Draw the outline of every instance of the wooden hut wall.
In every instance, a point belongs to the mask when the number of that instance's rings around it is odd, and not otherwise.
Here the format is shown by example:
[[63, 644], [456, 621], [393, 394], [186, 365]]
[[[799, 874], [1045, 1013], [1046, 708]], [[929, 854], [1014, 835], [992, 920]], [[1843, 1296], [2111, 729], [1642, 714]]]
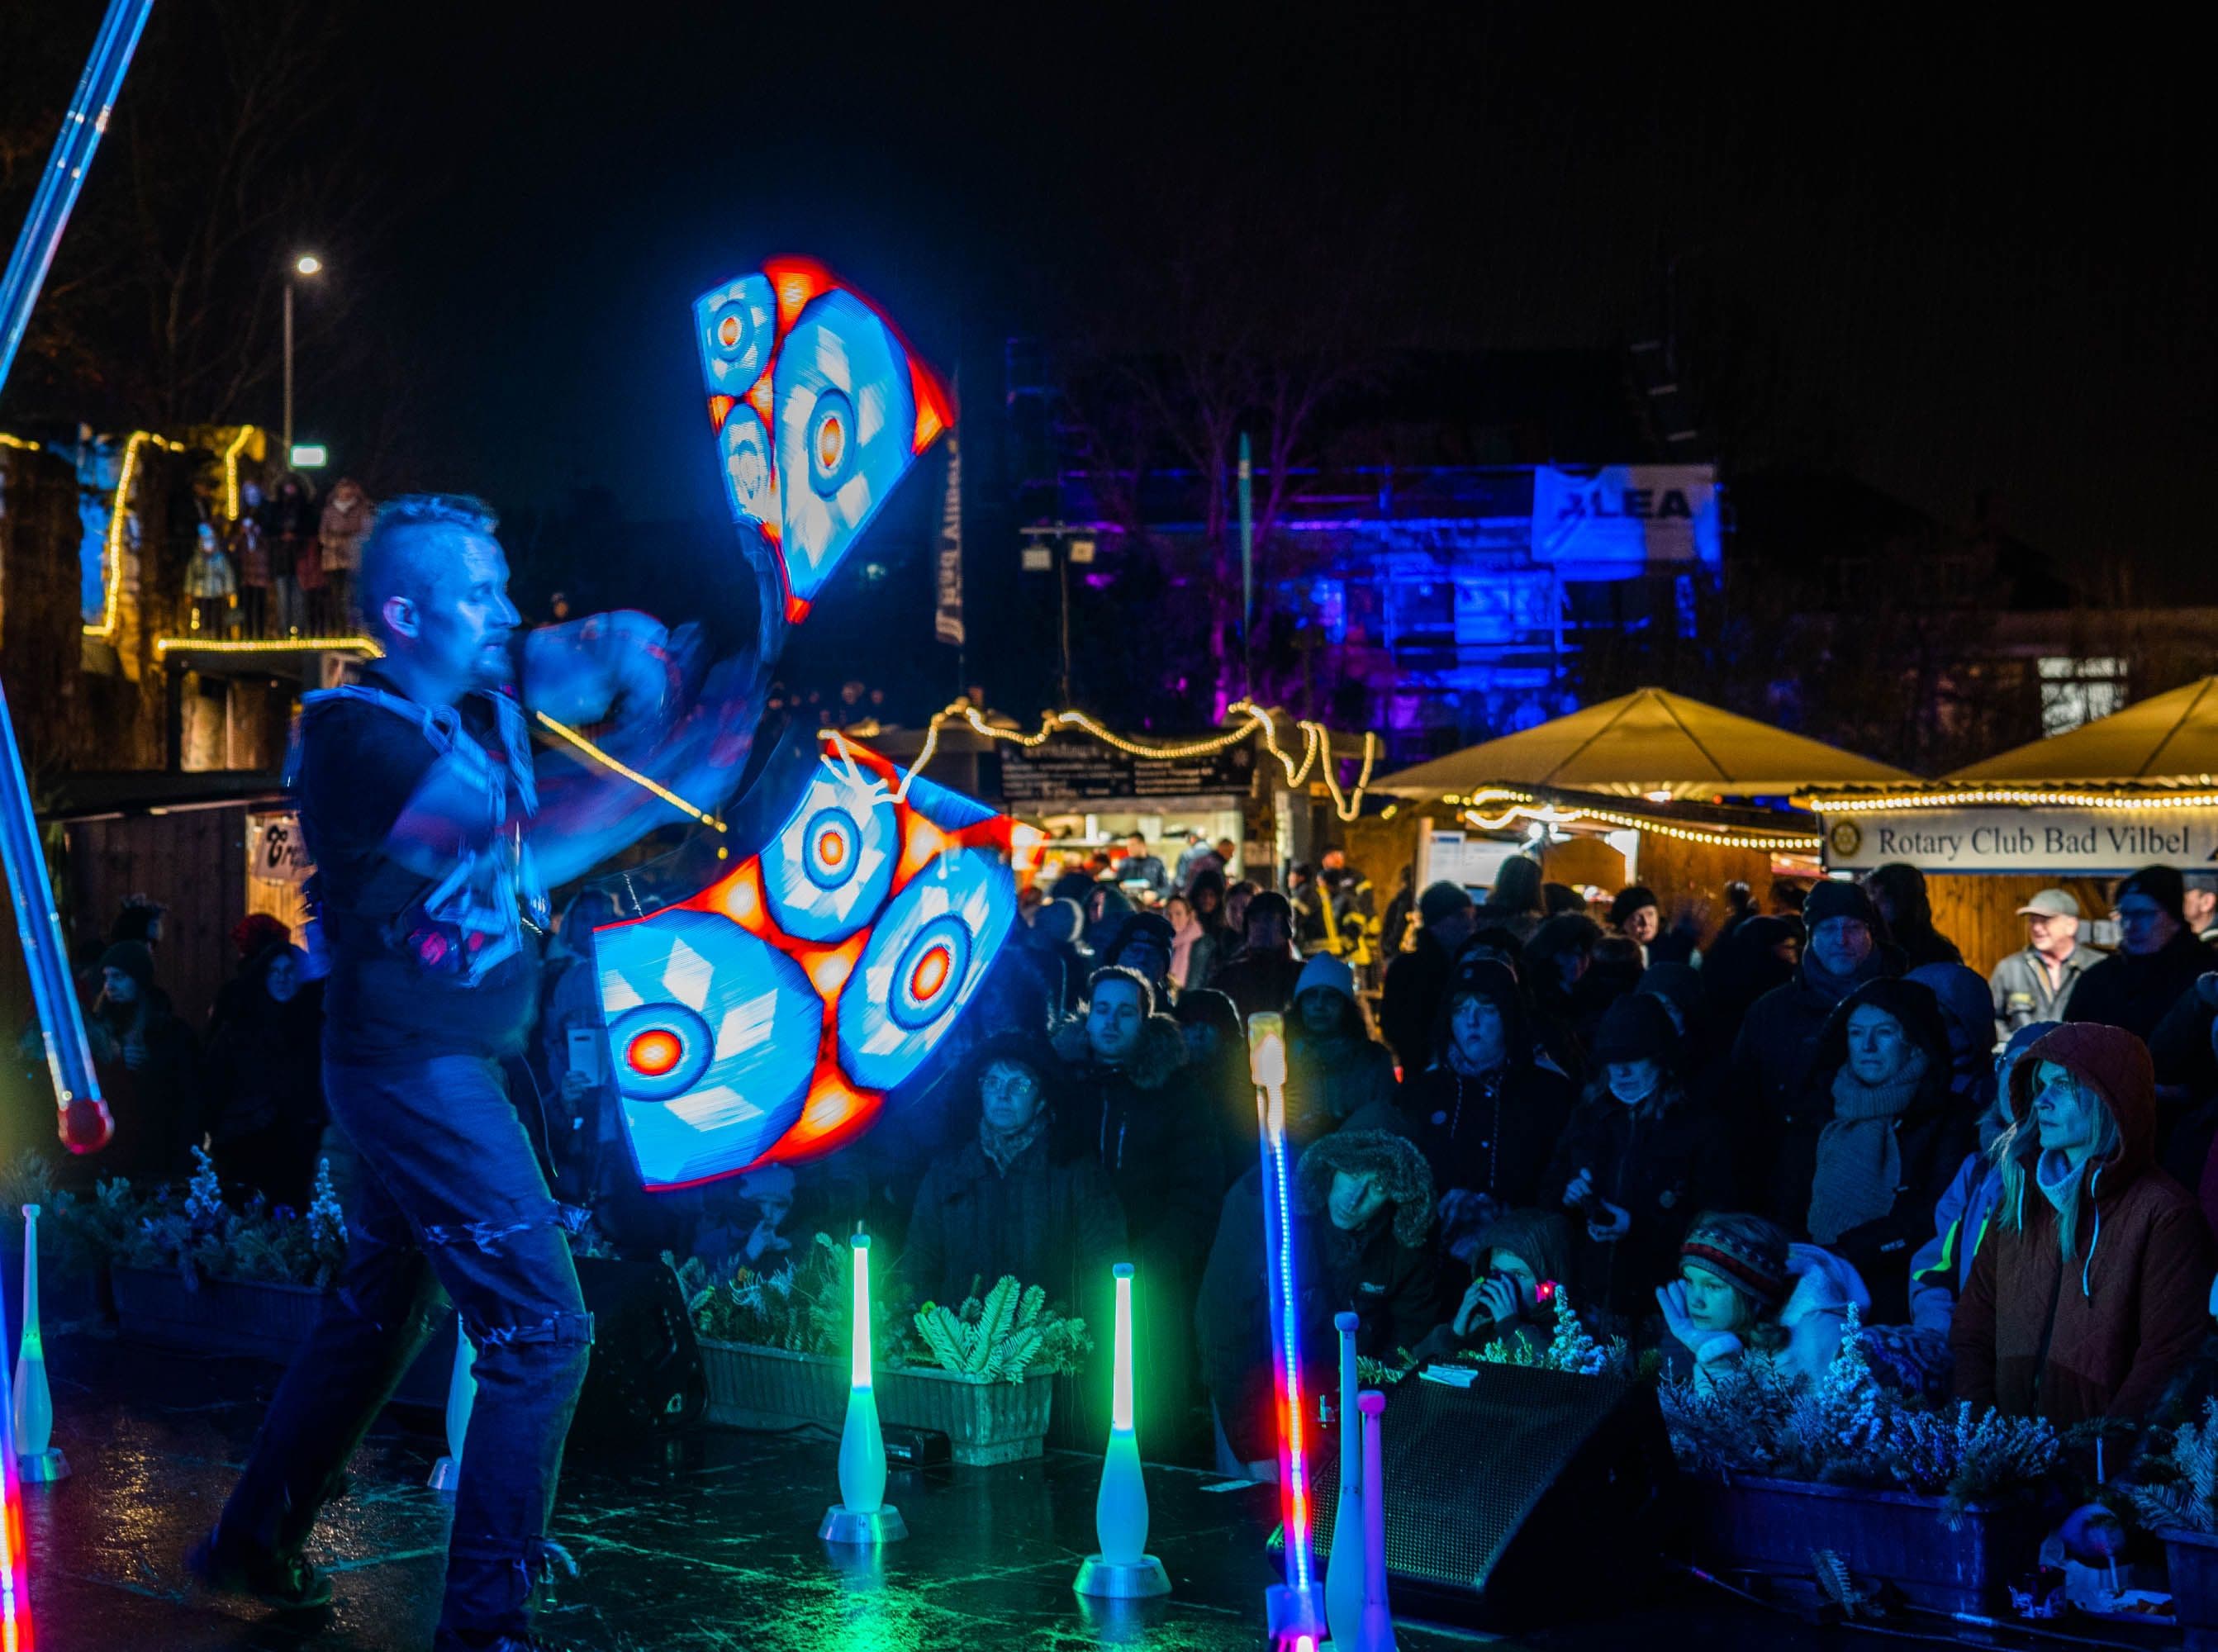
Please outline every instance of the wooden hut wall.
[[2066, 889], [2079, 900], [2086, 921], [2109, 916], [2112, 879], [2005, 875], [1930, 875], [1927, 882], [1936, 930], [1956, 943], [1969, 967], [1988, 974], [2003, 958], [2027, 944], [2025, 921], [2017, 912], [2035, 892], [2054, 887]]
[[249, 910], [245, 838], [246, 809], [232, 807], [75, 822], [68, 826], [68, 866], [74, 894], [72, 951], [82, 960], [96, 959], [124, 899], [136, 892], [148, 894], [169, 906], [156, 959], [156, 981], [170, 996], [177, 1013], [197, 1031], [203, 1027], [218, 987], [236, 970], [237, 960], [229, 933]]

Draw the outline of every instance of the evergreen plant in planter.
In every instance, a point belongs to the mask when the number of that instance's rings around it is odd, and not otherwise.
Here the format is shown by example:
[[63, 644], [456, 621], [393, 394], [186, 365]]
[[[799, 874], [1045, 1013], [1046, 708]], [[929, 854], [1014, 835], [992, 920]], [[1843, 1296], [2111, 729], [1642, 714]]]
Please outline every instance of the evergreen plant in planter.
[[1664, 1386], [1659, 1394], [1676, 1454], [1688, 1474], [1688, 1532], [1695, 1556], [1715, 1569], [1779, 1577], [1814, 1577], [1829, 1591], [1848, 1588], [1849, 1574], [1889, 1582], [1915, 1604], [1948, 1612], [1979, 1612], [1998, 1604], [2007, 1580], [2032, 1568], [2046, 1524], [2035, 1494], [2060, 1462], [2060, 1443], [2045, 1420], [1975, 1414], [1967, 1403], [1945, 1411], [1920, 1408], [1873, 1378], [1853, 1317], [1832, 1365], [1817, 1383], [1802, 1385], [1770, 1359], [1751, 1355], [1731, 1373]]
[[0, 1171], [0, 1302], [4, 1302], [7, 1325], [22, 1327], [24, 1246], [23, 1206], [40, 1206], [40, 1290], [42, 1321], [47, 1330], [105, 1317], [112, 1304], [108, 1296], [104, 1252], [87, 1241], [76, 1217], [77, 1196], [56, 1189], [52, 1164], [42, 1153], [28, 1150]]
[[2154, 1533], [2165, 1544], [2176, 1623], [2184, 1630], [2190, 1652], [2218, 1649], [2218, 1400], [2206, 1402], [2203, 1419], [2153, 1436], [2134, 1468], [2134, 1481], [2125, 1491], [2136, 1522]]

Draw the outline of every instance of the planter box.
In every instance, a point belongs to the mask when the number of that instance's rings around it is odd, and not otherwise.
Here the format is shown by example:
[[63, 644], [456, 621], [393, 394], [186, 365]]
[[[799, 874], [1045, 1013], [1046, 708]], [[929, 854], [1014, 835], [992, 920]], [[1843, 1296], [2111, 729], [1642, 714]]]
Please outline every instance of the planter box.
[[1953, 1531], [1943, 1522], [1941, 1500], [1903, 1492], [1750, 1477], [1688, 1482], [1691, 1540], [1697, 1556], [1712, 1568], [1776, 1576], [1810, 1577], [1812, 1550], [1829, 1550], [1841, 1556], [1853, 1574], [1892, 1582], [1913, 1603], [1938, 1611], [1985, 1612], [2002, 1605], [2008, 1581], [2034, 1569], [2047, 1521], [2031, 1500], [1971, 1506]]
[[2183, 1631], [2187, 1652], [2212, 1652], [2218, 1648], [2218, 1537], [2175, 1528], [2157, 1533], [2165, 1548], [2175, 1621]]
[[[1043, 1456], [1052, 1408], [1053, 1379], [1041, 1373], [1019, 1384], [988, 1382], [922, 1366], [880, 1370], [873, 1376], [882, 1426], [931, 1429], [948, 1436], [955, 1463], [985, 1467]], [[835, 1430], [844, 1426], [848, 1389], [846, 1362], [776, 1349], [704, 1340], [699, 1345], [709, 1388], [706, 1419], [711, 1425], [752, 1429], [790, 1428], [815, 1425]]]
[[[325, 1293], [311, 1287], [276, 1282], [202, 1278], [197, 1290], [189, 1289], [181, 1276], [173, 1271], [115, 1267], [111, 1273], [120, 1333], [126, 1340], [194, 1352], [232, 1353], [288, 1364], [320, 1314]], [[395, 1391], [393, 1402], [444, 1410], [454, 1357], [455, 1320], [450, 1311], [444, 1315]]]

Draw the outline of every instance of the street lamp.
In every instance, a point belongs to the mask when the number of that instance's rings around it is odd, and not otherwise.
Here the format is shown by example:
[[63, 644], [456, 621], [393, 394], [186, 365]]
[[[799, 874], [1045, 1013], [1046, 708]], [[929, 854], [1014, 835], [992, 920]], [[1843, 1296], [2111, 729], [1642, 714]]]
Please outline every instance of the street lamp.
[[1080, 525], [1059, 523], [1036, 523], [1022, 530], [1028, 536], [1021, 552], [1020, 566], [1024, 572], [1052, 572], [1057, 574], [1059, 604], [1060, 703], [1066, 708], [1072, 705], [1069, 567], [1073, 564], [1087, 566], [1095, 561], [1096, 541], [1091, 530]]
[[294, 440], [294, 292], [296, 277], [315, 276], [324, 267], [319, 257], [306, 253], [296, 256], [287, 273], [283, 294], [283, 354], [282, 372], [283, 391], [282, 449], [289, 467]]

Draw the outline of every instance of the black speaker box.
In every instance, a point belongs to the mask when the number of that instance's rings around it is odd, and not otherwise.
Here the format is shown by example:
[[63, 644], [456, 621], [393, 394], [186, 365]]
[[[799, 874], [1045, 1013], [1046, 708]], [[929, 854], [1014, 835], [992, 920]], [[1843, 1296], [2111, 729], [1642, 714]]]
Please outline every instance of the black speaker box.
[[682, 1291], [672, 1270], [660, 1261], [579, 1257], [574, 1260], [585, 1303], [594, 1320], [594, 1345], [571, 1432], [573, 1442], [618, 1445], [685, 1426], [697, 1420], [708, 1397], [705, 1374]]
[[[1468, 1388], [1424, 1381], [1414, 1373], [1387, 1390], [1381, 1420], [1386, 1551], [1394, 1612], [1492, 1630], [1517, 1629], [1626, 1607], [1651, 1584], [1662, 1538], [1659, 1500], [1674, 1469], [1652, 1383], [1502, 1365], [1480, 1365]], [[1340, 1485], [1337, 1432], [1324, 1437], [1313, 1467], [1314, 1537], [1321, 1575], [1330, 1552]]]

